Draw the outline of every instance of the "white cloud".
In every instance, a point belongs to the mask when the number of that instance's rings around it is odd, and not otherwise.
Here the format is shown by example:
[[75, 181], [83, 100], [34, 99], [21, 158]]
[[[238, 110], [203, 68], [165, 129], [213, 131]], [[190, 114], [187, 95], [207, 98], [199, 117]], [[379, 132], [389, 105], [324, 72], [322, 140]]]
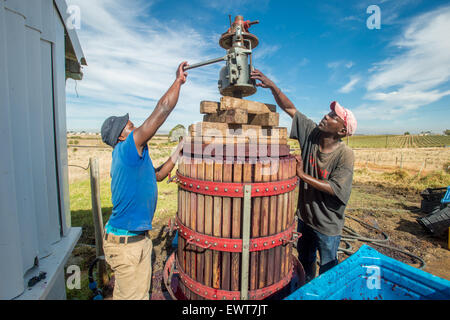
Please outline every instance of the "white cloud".
[[[239, 12], [248, 11], [251, 9], [265, 12], [264, 11], [268, 10], [269, 6], [270, 0], [260, 0], [256, 1], [252, 0], [234, 0], [220, 1], [202, 0], [203, 4], [218, 11], [228, 14], [231, 12]], [[248, 19], [245, 15], [243, 19]]]
[[[449, 83], [450, 75], [450, 43], [448, 35], [450, 28], [450, 7], [444, 7], [439, 9], [426, 13], [414, 19], [407, 27], [400, 38], [393, 42], [392, 45], [400, 48], [402, 52], [379, 63], [369, 70], [372, 74], [366, 85], [368, 91], [364, 99], [376, 101], [376, 107], [370, 103], [355, 110], [355, 114], [369, 118], [382, 117], [389, 120], [397, 116], [430, 104], [450, 94], [450, 87]], [[378, 112], [372, 113], [367, 111], [375, 107]]]
[[[77, 84], [77, 90], [80, 98], [76, 98], [73, 81], [68, 81], [67, 90], [69, 95], [67, 113], [69, 129], [83, 127], [85, 122], [92, 126], [99, 128], [106, 117], [129, 112], [132, 120], [138, 125], [151, 113], [160, 97], [164, 94], [173, 82], [178, 64], [185, 60], [191, 64], [220, 56], [224, 53], [221, 48], [188, 25], [178, 22], [177, 29], [165, 21], [161, 22], [149, 14], [152, 3], [144, 0], [94, 0], [86, 1], [68, 0], [68, 4], [78, 5], [81, 10], [81, 29], [77, 31], [89, 66], [84, 68], [84, 79]], [[189, 71], [188, 81], [182, 88], [177, 106], [165, 125], [166, 129], [178, 123], [188, 124], [200, 120], [199, 105], [201, 100], [217, 100], [220, 96], [217, 89], [217, 81], [219, 70], [222, 65], [219, 64]]]
[[337, 61], [335, 62], [331, 62], [327, 64], [327, 67], [331, 69], [335, 69], [339, 67], [341, 64], [341, 62]]
[[350, 61], [345, 64], [345, 65], [348, 69], [354, 66], [354, 62], [352, 61]]
[[354, 67], [354, 63], [353, 61], [349, 61], [339, 60], [341, 61], [336, 61], [328, 63], [327, 66], [328, 68], [332, 69], [336, 69], [341, 67], [344, 66], [348, 69], [352, 68], [353, 65]]
[[361, 79], [359, 76], [352, 76], [349, 82], [341, 88], [340, 87], [339, 92], [343, 93], [347, 93], [352, 92], [355, 86]]
[[272, 56], [275, 53], [280, 49], [280, 46], [278, 45], [261, 45], [257, 47], [253, 54], [255, 59], [264, 59], [264, 58]]
[[304, 57], [305, 58], [301, 59], [297, 66], [299, 67], [303, 67], [309, 64], [310, 61], [308, 61], [310, 60]]

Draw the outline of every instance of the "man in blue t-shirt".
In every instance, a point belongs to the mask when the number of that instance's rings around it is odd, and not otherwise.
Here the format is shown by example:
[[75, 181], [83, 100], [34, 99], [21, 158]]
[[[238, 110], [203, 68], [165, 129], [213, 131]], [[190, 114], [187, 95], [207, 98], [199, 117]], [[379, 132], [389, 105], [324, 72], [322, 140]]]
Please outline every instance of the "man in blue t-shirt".
[[152, 229], [152, 221], [157, 203], [157, 181], [163, 181], [173, 168], [182, 148], [182, 142], [172, 156], [162, 165], [155, 169], [149, 156], [147, 144], [167, 118], [177, 103], [181, 87], [186, 82], [187, 74], [184, 70], [188, 62], [184, 62], [179, 65], [176, 74], [176, 79], [172, 85], [162, 97], [151, 114], [140, 127], [136, 128], [130, 120], [128, 114], [121, 117], [112, 116], [105, 120], [101, 129], [102, 140], [113, 148], [111, 170], [112, 214], [105, 227], [104, 251], [106, 260], [115, 274], [113, 299], [142, 300], [148, 300], [151, 281], [151, 262], [152, 242], [147, 232]]

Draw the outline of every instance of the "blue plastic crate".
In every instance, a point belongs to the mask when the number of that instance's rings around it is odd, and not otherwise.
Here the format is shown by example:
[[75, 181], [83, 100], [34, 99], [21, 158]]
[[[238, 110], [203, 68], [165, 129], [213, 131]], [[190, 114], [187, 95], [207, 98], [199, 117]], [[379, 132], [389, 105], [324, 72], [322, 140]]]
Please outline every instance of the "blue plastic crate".
[[450, 186], [448, 186], [447, 189], [447, 191], [443, 198], [441, 199], [441, 203], [444, 204], [450, 204]]
[[287, 297], [286, 300], [450, 300], [450, 281], [438, 277], [386, 256], [364, 244], [359, 250], [341, 263], [300, 288]]

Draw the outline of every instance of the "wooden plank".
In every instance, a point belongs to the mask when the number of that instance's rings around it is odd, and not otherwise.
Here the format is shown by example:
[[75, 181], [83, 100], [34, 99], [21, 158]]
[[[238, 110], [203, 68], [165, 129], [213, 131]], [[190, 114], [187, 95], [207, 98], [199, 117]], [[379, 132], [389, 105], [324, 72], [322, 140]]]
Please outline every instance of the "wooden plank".
[[[293, 191], [290, 191], [287, 195], [287, 203], [286, 224], [286, 228], [290, 227], [291, 223], [292, 209], [292, 195]], [[285, 274], [289, 273], [290, 267], [292, 243], [288, 243], [286, 247], [285, 268]], [[287, 162], [287, 169], [288, 173], [287, 178], [291, 178], [292, 176], [292, 162], [290, 158]]]
[[[201, 194], [197, 194], [197, 232], [204, 234], [205, 232], [205, 196]], [[204, 284], [204, 270], [205, 250], [198, 250], [197, 257], [197, 279], [200, 283]], [[200, 160], [201, 161], [197, 161], [197, 176], [199, 180], [204, 180], [205, 172], [205, 167], [204, 162]]]
[[259, 102], [241, 99], [227, 96], [222, 96], [220, 102], [220, 110], [241, 109], [246, 109], [249, 113], [258, 114], [272, 112], [276, 112], [276, 106], [272, 104], [267, 104]]
[[[277, 200], [276, 223], [276, 233], [280, 233], [282, 230], [282, 222], [283, 200], [283, 195], [277, 195]], [[274, 282], [278, 282], [281, 278], [281, 266], [282, 250], [282, 246], [277, 246], [275, 252], [275, 261], [278, 261], [275, 265], [274, 278]], [[279, 163], [278, 180], [282, 180], [283, 178], [283, 166], [282, 164], [284, 160], [280, 160]]]
[[[294, 188], [294, 190], [290, 192], [290, 212], [289, 217], [288, 226], [291, 226], [294, 222], [295, 218], [295, 214], [297, 206], [297, 198], [295, 197], [296, 193]], [[293, 244], [290, 244], [289, 248], [288, 263], [288, 271], [292, 268], [293, 262], [292, 258], [293, 250]], [[291, 159], [290, 162], [291, 169], [290, 174], [290, 178], [296, 176], [296, 163], [295, 159]]]
[[[213, 235], [212, 229], [213, 229], [213, 196], [205, 196], [205, 235]], [[205, 285], [211, 287], [212, 285], [212, 250], [205, 250], [205, 260], [204, 281]], [[214, 161], [207, 159], [205, 159], [205, 181], [213, 181], [214, 175]]]
[[201, 101], [200, 106], [200, 113], [203, 114], [210, 114], [217, 113], [219, 110], [219, 102], [209, 101]]
[[220, 111], [217, 113], [208, 114], [204, 115], [203, 120], [205, 122], [216, 122], [234, 124], [247, 124], [248, 120], [248, 114], [246, 110], [242, 109], [234, 109], [232, 110], [228, 110]]
[[[251, 233], [251, 238], [256, 238], [260, 236], [260, 228], [261, 206], [261, 197], [254, 197], [253, 200], [252, 210]], [[259, 252], [251, 252], [250, 259], [250, 290], [256, 290], [258, 285], [259, 256]], [[258, 160], [254, 165], [254, 182], [262, 182], [262, 163]]]
[[[283, 203], [282, 224], [282, 231], [286, 230], [287, 228], [287, 217], [289, 209], [288, 206], [288, 193], [285, 193], [282, 195], [283, 199]], [[283, 278], [286, 274], [287, 267], [286, 260], [288, 256], [287, 255], [287, 251], [288, 245], [284, 245], [282, 251], [282, 257], [281, 266], [281, 268]], [[288, 179], [289, 175], [289, 160], [284, 160], [283, 163], [283, 180]]]
[[[233, 198], [232, 203], [233, 207], [232, 212], [232, 238], [237, 239], [241, 238], [241, 198]], [[231, 290], [235, 291], [239, 290], [240, 257], [240, 253], [232, 253], [231, 270]], [[242, 161], [235, 161], [233, 169], [233, 182], [242, 182], [243, 166]], [[250, 180], [251, 178], [251, 171], [250, 173]]]
[[[213, 198], [214, 205], [213, 210], [213, 236], [221, 237], [222, 229], [222, 196], [218, 196]], [[213, 271], [212, 269], [213, 280], [212, 287], [216, 288], [220, 288], [221, 270], [221, 265], [220, 260], [221, 256], [221, 252], [214, 250], [213, 253]], [[221, 182], [223, 178], [223, 163], [216, 161], [214, 164], [214, 181]]]
[[286, 145], [288, 141], [287, 137], [283, 138], [264, 136], [255, 137], [255, 136], [231, 135], [224, 136], [220, 133], [203, 136], [198, 136], [195, 131], [190, 133], [191, 136], [186, 136], [186, 143], [190, 143], [193, 142], [197, 144], [223, 144], [221, 145], [230, 144], [267, 144], [269, 145], [274, 144]]
[[214, 136], [212, 137], [221, 136], [236, 136], [259, 137], [269, 137], [281, 139], [287, 139], [287, 128], [281, 127], [274, 127], [254, 125], [242, 124], [233, 124], [214, 122], [198, 122], [198, 123], [190, 125], [188, 130], [190, 136], [202, 137]]
[[[177, 259], [181, 269], [184, 271], [184, 251], [182, 241], [182, 237], [178, 235], [177, 257]], [[177, 216], [182, 222], [182, 213], [184, 209], [183, 194], [184, 190], [178, 186], [178, 190], [177, 194], [178, 200], [178, 207]], [[181, 157], [178, 163], [177, 170], [178, 172], [183, 173], [182, 166], [183, 168], [183, 157]], [[185, 292], [185, 288], [182, 282], [181, 281], [179, 287], [184, 296]]]
[[[180, 265], [185, 273], [186, 273], [186, 242], [183, 237], [180, 236], [178, 237], [179, 241], [179, 247], [181, 250], [181, 254], [179, 254], [180, 264]], [[181, 205], [182, 209], [181, 212], [181, 216], [180, 218], [183, 224], [186, 224], [186, 210], [187, 212], [186, 204], [186, 200], [187, 191], [181, 190]], [[186, 157], [182, 157], [180, 162], [179, 169], [180, 173], [185, 176], [185, 168], [186, 166], [185, 161]], [[189, 295], [189, 290], [183, 285], [182, 287], [183, 293], [186, 297], [186, 299]]]
[[[268, 235], [269, 231], [269, 203], [270, 197], [262, 197], [261, 202], [261, 208], [260, 213], [261, 211], [260, 222], [260, 232], [259, 236], [263, 237]], [[264, 251], [259, 252], [259, 269], [258, 284], [258, 288], [262, 288], [266, 286], [267, 262], [267, 250], [262, 250]], [[269, 182], [271, 177], [270, 172], [270, 161], [267, 160], [262, 163], [263, 170], [262, 178], [263, 182]]]
[[249, 114], [247, 123], [251, 125], [272, 126], [279, 126], [279, 113], [273, 112], [269, 112], [271, 113], [255, 114]]
[[[276, 224], [277, 202], [277, 196], [271, 196], [269, 203], [269, 230], [268, 234], [273, 236], [276, 232]], [[278, 263], [275, 259], [275, 253], [276, 249], [272, 248], [268, 253], [267, 280], [267, 285], [270, 285], [274, 283], [274, 279], [275, 265]], [[271, 181], [277, 181], [278, 179], [279, 163], [278, 159], [272, 159], [271, 162], [272, 167], [271, 169], [272, 173], [271, 177]]]
[[[232, 199], [229, 197], [223, 197], [222, 226], [222, 238], [231, 238], [232, 214]], [[230, 275], [231, 271], [230, 267], [231, 263], [231, 253], [227, 252], [222, 252], [221, 283], [221, 288], [224, 290], [230, 290]], [[233, 162], [228, 161], [223, 164], [223, 182], [233, 182]]]
[[[197, 192], [190, 192], [190, 228], [193, 230], [197, 230]], [[197, 266], [196, 263], [197, 251], [197, 247], [194, 245], [190, 245], [190, 275], [193, 280], [197, 280], [197, 274], [196, 270]], [[197, 177], [197, 166], [194, 160], [195, 159], [191, 159], [190, 168], [190, 177], [196, 179]], [[191, 293], [191, 300], [198, 300], [198, 295], [194, 293]]]
[[[185, 197], [185, 209], [186, 207], [185, 216], [185, 225], [189, 228], [190, 228], [190, 224], [191, 218], [190, 220], [191, 212], [190, 204], [191, 196], [191, 192], [187, 191]], [[187, 275], [192, 276], [191, 273], [191, 254], [192, 246], [190, 245], [186, 245], [185, 248], [186, 253], [185, 257], [186, 261], [186, 269], [185, 271]], [[190, 175], [190, 158], [186, 157], [185, 158], [185, 166], [184, 170], [185, 176], [189, 177]], [[188, 289], [186, 295], [188, 299], [191, 299], [192, 297], [191, 291]]]

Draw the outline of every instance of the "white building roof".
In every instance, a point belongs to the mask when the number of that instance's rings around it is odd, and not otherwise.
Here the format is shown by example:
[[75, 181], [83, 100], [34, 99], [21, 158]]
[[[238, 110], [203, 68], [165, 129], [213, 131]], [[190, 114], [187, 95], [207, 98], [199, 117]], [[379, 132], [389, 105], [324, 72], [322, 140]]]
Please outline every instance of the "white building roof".
[[72, 78], [76, 80], [81, 80], [83, 75], [81, 68], [82, 65], [87, 65], [87, 63], [76, 32], [76, 29], [71, 26], [68, 26], [68, 22], [70, 19], [70, 14], [65, 0], [53, 0], [63, 21], [65, 25], [66, 61], [66, 78]]

